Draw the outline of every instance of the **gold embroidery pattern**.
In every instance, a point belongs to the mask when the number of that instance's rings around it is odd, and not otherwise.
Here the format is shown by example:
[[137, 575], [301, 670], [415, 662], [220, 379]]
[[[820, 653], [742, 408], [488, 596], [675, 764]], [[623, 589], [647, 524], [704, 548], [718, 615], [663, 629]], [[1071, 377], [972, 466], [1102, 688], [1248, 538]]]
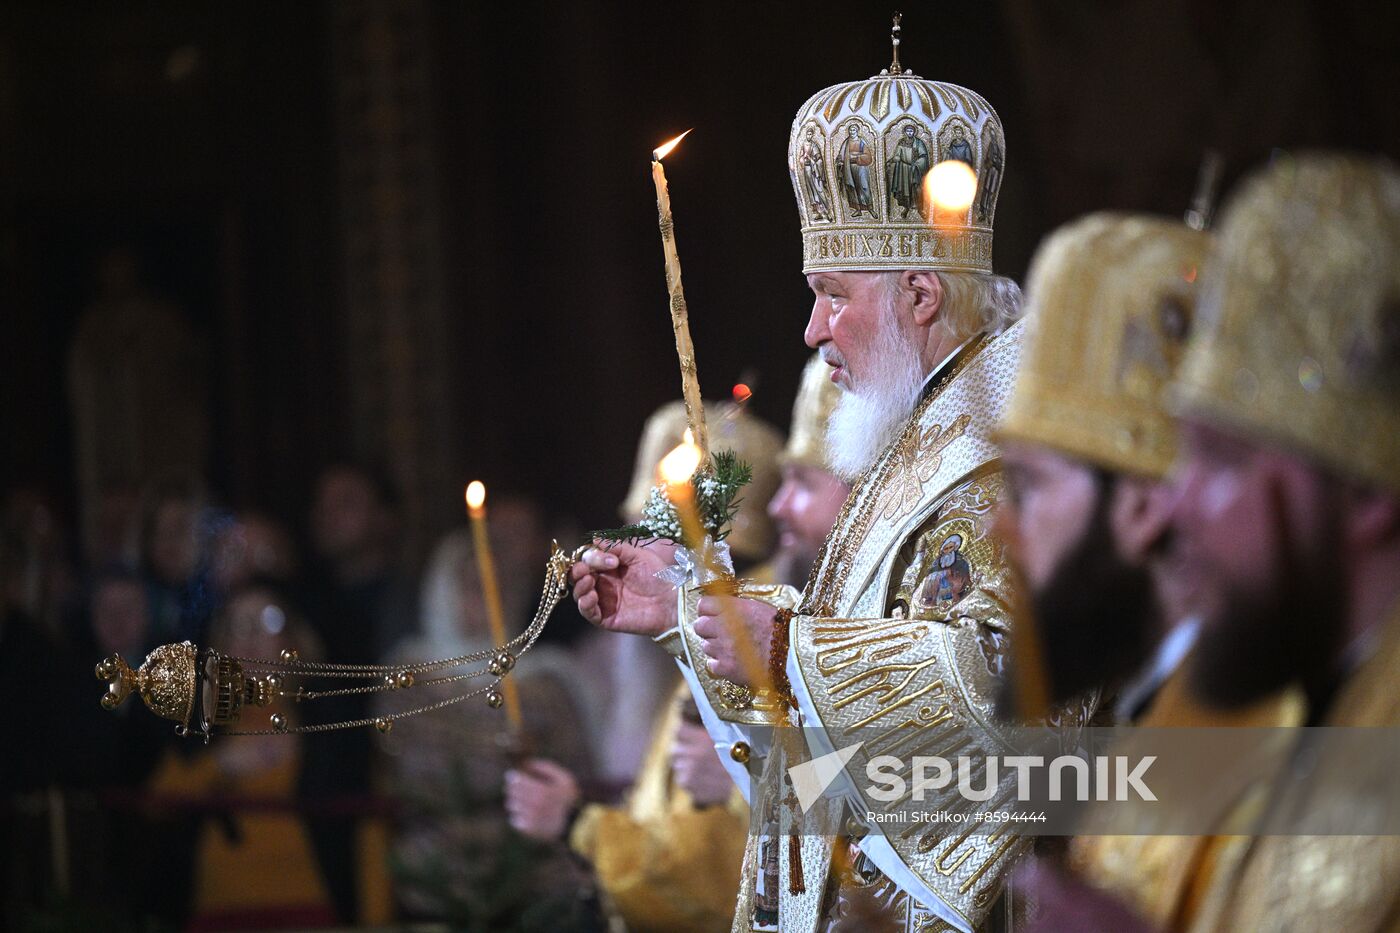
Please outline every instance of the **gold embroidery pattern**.
[[969, 414], [959, 414], [946, 429], [938, 423], [921, 430], [917, 428], [903, 439], [897, 448], [893, 460], [895, 464], [893, 474], [885, 487], [882, 497], [883, 503], [880, 516], [881, 520], [896, 520], [912, 512], [920, 501], [923, 486], [937, 473], [942, 463], [942, 452], [952, 442], [963, 436], [971, 418]]
[[[799, 666], [806, 679], [805, 685], [836, 748], [863, 739], [865, 744], [850, 765], [857, 774], [874, 755], [895, 755], [910, 765], [916, 755], [934, 755], [951, 758], [1000, 750], [1002, 740], [982, 728], [982, 708], [989, 705], [997, 683], [988, 670], [974, 636], [980, 621], [955, 624], [917, 620], [835, 620], [822, 620], [813, 626], [810, 643], [799, 646]], [[975, 819], [976, 812], [997, 812], [1014, 792], [1014, 779], [1006, 774], [997, 795], [985, 803], [965, 801], [954, 792], [943, 791], [914, 805], [927, 809], [963, 812], [972, 819], [960, 824], [914, 824], [886, 835], [903, 861], [954, 909], [975, 925], [996, 898], [1004, 871], [1028, 846], [1028, 841], [1007, 824], [987, 833]], [[866, 808], [891, 813], [912, 804], [907, 798], [888, 803], [865, 799]]]

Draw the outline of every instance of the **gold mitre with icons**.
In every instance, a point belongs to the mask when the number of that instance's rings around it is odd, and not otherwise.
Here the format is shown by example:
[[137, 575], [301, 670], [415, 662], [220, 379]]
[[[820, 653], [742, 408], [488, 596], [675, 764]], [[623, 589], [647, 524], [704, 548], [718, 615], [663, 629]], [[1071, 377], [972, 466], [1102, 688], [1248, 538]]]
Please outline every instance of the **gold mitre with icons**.
[[[706, 401], [704, 407], [711, 452], [730, 451], [752, 468], [752, 481], [744, 488], [742, 504], [732, 523], [726, 540], [736, 556], [752, 560], [766, 558], [776, 543], [776, 531], [765, 507], [779, 486], [778, 457], [783, 448], [783, 433], [769, 423], [751, 414], [739, 403]], [[635, 521], [641, 514], [651, 488], [663, 482], [659, 473], [659, 462], [684, 440], [687, 423], [684, 401], [677, 400], [663, 405], [648, 418], [642, 432], [629, 491], [618, 509], [624, 521]]]
[[1207, 255], [1212, 236], [1167, 218], [1099, 212], [1063, 226], [1046, 239], [1032, 260], [1027, 288], [1028, 337], [1011, 398], [999, 430], [1001, 438], [1033, 442], [1113, 470], [1160, 477], [1170, 471], [1176, 452], [1176, 426], [1166, 401], [1167, 389], [1183, 357], [1195, 310], [1198, 273]]
[[1279, 155], [1272, 164], [1241, 184], [1224, 209], [1216, 247], [1207, 266], [1198, 329], [1182, 367], [1174, 394], [1185, 410], [1302, 451], [1346, 476], [1400, 491], [1400, 172], [1390, 160], [1330, 153]]
[[826, 434], [829, 420], [839, 398], [840, 390], [830, 378], [831, 369], [818, 354], [812, 356], [803, 369], [793, 410], [788, 440], [779, 460], [781, 466], [794, 465], [829, 471]]
[[798, 111], [790, 133], [788, 161], [801, 219], [804, 272], [920, 269], [990, 273], [992, 269], [993, 218], [1004, 171], [1006, 146], [1001, 123], [991, 105], [976, 92], [954, 84], [921, 78], [899, 64], [900, 28], [896, 19], [893, 64], [867, 80], [838, 84], [816, 93]]

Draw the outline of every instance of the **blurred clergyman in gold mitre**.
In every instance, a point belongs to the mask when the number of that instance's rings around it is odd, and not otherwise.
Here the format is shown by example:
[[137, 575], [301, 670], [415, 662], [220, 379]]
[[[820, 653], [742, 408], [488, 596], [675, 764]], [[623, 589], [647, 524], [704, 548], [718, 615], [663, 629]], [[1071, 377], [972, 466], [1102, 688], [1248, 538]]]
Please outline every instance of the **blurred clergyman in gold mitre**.
[[[1203, 702], [1234, 710], [1293, 685], [1306, 696], [1308, 725], [1368, 727], [1400, 726], [1400, 506], [1400, 174], [1392, 162], [1331, 154], [1284, 156], [1241, 186], [1226, 209], [1204, 287], [1201, 330], [1190, 346], [1177, 386], [1186, 429], [1174, 525], [1184, 541], [1189, 573], [1220, 594], [1219, 608], [1206, 616], [1191, 662], [1191, 682]], [[1203, 931], [1330, 929], [1360, 931], [1400, 929], [1400, 837], [1270, 835], [1215, 847], [1192, 880], [1202, 896], [1190, 928]], [[1285, 773], [1271, 789], [1281, 812], [1317, 813], [1337, 801], [1320, 799]]]
[[[715, 742], [729, 747], [731, 771], [751, 798], [754, 821], [734, 925], [735, 930], [868, 928], [879, 922], [902, 929], [971, 930], [993, 915], [1007, 870], [1030, 848], [1031, 839], [1010, 828], [993, 836], [934, 823], [906, 832], [884, 832], [866, 821], [887, 806], [839, 775], [831, 796], [802, 805], [785, 777], [787, 766], [841, 749], [847, 775], [866, 773], [878, 735], [901, 733], [921, 738], [904, 746], [912, 756], [957, 743], [971, 756], [1002, 746], [992, 715], [1010, 628], [1006, 562], [988, 524], [1003, 485], [991, 432], [1001, 415], [1020, 353], [1019, 288], [991, 270], [992, 225], [1006, 150], [1000, 122], [988, 101], [969, 89], [916, 76], [896, 59], [882, 74], [822, 90], [801, 107], [790, 131], [789, 165], [802, 223], [804, 271], [815, 298], [804, 341], [822, 354], [841, 393], [827, 430], [832, 466], [855, 484], [803, 593], [742, 588], [738, 596], [678, 592], [654, 575], [671, 562], [668, 547], [623, 547], [592, 551], [572, 570], [579, 610], [604, 628], [654, 636], [676, 655]], [[923, 800], [929, 810], [952, 801], [936, 793]], [[754, 727], [777, 723], [804, 726], [768, 733]]]
[[[772, 555], [777, 539], [777, 530], [763, 508], [780, 484], [778, 461], [784, 443], [782, 433], [776, 427], [748, 412], [743, 404], [735, 402], [707, 402], [704, 406], [713, 450], [730, 450], [754, 468], [754, 478], [744, 490], [743, 497], [749, 508], [740, 508], [731, 525], [727, 540], [741, 571], [749, 575]], [[627, 522], [637, 521], [641, 515], [651, 488], [663, 482], [660, 473], [660, 461], [683, 441], [687, 425], [684, 403], [678, 400], [664, 405], [646, 420], [636, 456], [632, 480], [625, 498], [619, 507], [619, 515]], [[769, 571], [759, 568], [756, 572], [766, 577]]]
[[1037, 250], [1028, 282], [1028, 337], [1014, 391], [999, 430], [1008, 493], [998, 508], [998, 529], [1027, 588], [1026, 599], [1036, 621], [1049, 700], [1061, 704], [1098, 687], [1120, 692], [1119, 718], [1134, 719], [1180, 659], [1194, 629], [1180, 557], [1170, 527], [1171, 487], [1163, 481], [1175, 458], [1177, 426], [1167, 410], [1165, 390], [1181, 358], [1194, 313], [1198, 277], [1210, 236], [1176, 221], [1145, 216], [1102, 213], [1078, 220], [1053, 233]]
[[[1205, 590], [1199, 636], [1183, 671], [1199, 708], [1222, 717], [1259, 709], [1314, 726], [1392, 728], [1400, 724], [1400, 700], [1393, 683], [1400, 666], [1400, 172], [1389, 162], [1336, 155], [1283, 156], [1243, 184], [1231, 200], [1202, 276], [1198, 323], [1173, 389], [1184, 425], [1171, 514], [1186, 574]], [[1195, 808], [1219, 802], [1217, 836], [1152, 839], [1132, 847], [1111, 838], [1075, 840], [1086, 878], [1120, 898], [1116, 902], [1090, 889], [1055, 890], [1043, 918], [1045, 930], [1178, 930], [1207, 933], [1247, 930], [1400, 930], [1400, 838], [1393, 835], [1299, 835], [1287, 820], [1353, 812], [1361, 803], [1339, 772], [1357, 768], [1317, 750], [1324, 737], [1296, 731], [1284, 763], [1239, 797], [1214, 791], [1188, 799]], [[1221, 780], [1207, 768], [1189, 778], [1208, 787]], [[1395, 803], [1392, 795], [1366, 821], [1385, 820]], [[1265, 818], [1280, 821], [1268, 833], [1249, 834]]]
[[[732, 914], [748, 820], [747, 806], [716, 755], [714, 745], [699, 721], [691, 697], [664, 651], [641, 640], [604, 636], [612, 686], [599, 728], [601, 765], [612, 778], [629, 784], [623, 804], [580, 804], [581, 792], [572, 775], [551, 760], [534, 759], [507, 777], [507, 806], [516, 829], [534, 838], [552, 840], [568, 836], [572, 848], [592, 866], [606, 901], [631, 930], [713, 930], [727, 927]], [[727, 541], [740, 571], [772, 583], [772, 560], [785, 563], [785, 549], [772, 550], [780, 534], [764, 508], [779, 483], [779, 458], [786, 460], [792, 448], [783, 449], [781, 432], [736, 404], [707, 403], [705, 409], [714, 450], [730, 450], [754, 469]], [[686, 425], [684, 404], [678, 401], [662, 406], [646, 421], [638, 449], [632, 483], [619, 511], [625, 522], [638, 521], [650, 489], [660, 482], [657, 465], [682, 440]], [[824, 413], [819, 404], [800, 398], [794, 416], [794, 434], [822, 434]]]
[[[1146, 726], [1288, 725], [1292, 706], [1261, 708], [1245, 719], [1203, 710], [1189, 698], [1181, 666], [1197, 630], [1200, 593], [1192, 591], [1171, 517], [1175, 492], [1167, 477], [1176, 457], [1178, 429], [1166, 393], [1181, 362], [1193, 322], [1210, 236], [1171, 219], [1104, 213], [1077, 220], [1048, 236], [1033, 259], [1027, 290], [1029, 336], [1012, 398], [999, 430], [1007, 488], [998, 510], [997, 527], [1026, 586], [1026, 602], [1037, 627], [1047, 699], [1060, 705], [1097, 688], [1115, 696], [1116, 719]], [[1194, 836], [1100, 835], [1087, 832], [1071, 844], [1071, 860], [1081, 880], [1118, 896], [1139, 917], [1164, 925], [1182, 913], [1190, 868], [1208, 840]], [[1089, 922], [1078, 911], [1087, 901], [1064, 898], [1044, 907], [1035, 930], [1079, 929]], [[1075, 882], [1052, 877], [1046, 864], [1027, 878], [1026, 894], [1042, 900], [1049, 884], [1070, 890]]]

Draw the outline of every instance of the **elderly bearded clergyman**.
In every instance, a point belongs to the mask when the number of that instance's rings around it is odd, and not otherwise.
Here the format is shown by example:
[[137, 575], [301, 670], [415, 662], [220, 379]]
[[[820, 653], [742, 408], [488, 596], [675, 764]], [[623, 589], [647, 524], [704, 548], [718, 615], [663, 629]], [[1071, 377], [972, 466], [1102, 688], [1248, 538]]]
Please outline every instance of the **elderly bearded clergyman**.
[[[878, 76], [821, 90], [800, 109], [790, 131], [789, 162], [802, 223], [804, 270], [815, 299], [804, 337], [832, 368], [831, 377], [843, 391], [829, 428], [832, 467], [855, 483], [804, 592], [743, 590], [739, 596], [681, 595], [655, 575], [672, 561], [666, 543], [593, 550], [573, 570], [575, 598], [586, 617], [607, 629], [652, 636], [676, 654], [722, 757], [756, 810], [734, 929], [825, 930], [882, 916], [904, 930], [971, 929], [986, 920], [998, 901], [1006, 873], [1032, 842], [1013, 828], [971, 833], [942, 824], [888, 834], [862, 821], [867, 811], [886, 808], [849, 781], [836, 821], [840, 835], [769, 831], [792, 800], [773, 760], [791, 761], [792, 743], [815, 757], [865, 741], [847, 764], [847, 774], [864, 774], [878, 734], [901, 734], [907, 759], [961, 743], [962, 754], [992, 753], [1003, 740], [992, 713], [1010, 632], [1007, 570], [1000, 547], [989, 532], [990, 511], [1003, 490], [996, 449], [988, 438], [1010, 391], [1020, 349], [1019, 288], [991, 269], [992, 214], [969, 218], [968, 204], [944, 206], [925, 183], [918, 211], [895, 202], [886, 179], [877, 180], [874, 210], [854, 212], [843, 198], [821, 203], [804, 179], [801, 148], [809, 139], [840, 146], [855, 121], [872, 144], [878, 170], [910, 134], [928, 143], [935, 178], [947, 127], [958, 124], [971, 145], [1005, 147], [1000, 121], [986, 99], [963, 87], [919, 78], [895, 65]], [[733, 689], [744, 656], [771, 660], [786, 723], [805, 726], [765, 748], [745, 726], [765, 721], [751, 692]], [[971, 579], [949, 600], [915, 601], [931, 577], [947, 573], [939, 558], [952, 538]], [[751, 644], [746, 650], [731, 634], [741, 630]], [[837, 166], [837, 154], [827, 151], [822, 165]]]

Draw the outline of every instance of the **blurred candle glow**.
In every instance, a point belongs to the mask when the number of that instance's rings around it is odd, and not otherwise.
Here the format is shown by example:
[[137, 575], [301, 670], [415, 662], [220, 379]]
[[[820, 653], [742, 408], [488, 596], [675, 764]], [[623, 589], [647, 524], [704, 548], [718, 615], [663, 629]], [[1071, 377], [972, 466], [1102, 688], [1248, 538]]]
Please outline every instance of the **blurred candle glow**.
[[927, 173], [924, 183], [928, 197], [937, 208], [948, 211], [964, 211], [972, 204], [976, 193], [977, 177], [973, 169], [965, 162], [955, 159], [947, 159], [937, 164]]
[[702, 457], [701, 449], [695, 444], [692, 431], [687, 428], [684, 433], [682, 443], [671, 450], [659, 463], [659, 470], [662, 480], [669, 486], [688, 485], [691, 478], [700, 465]]
[[[695, 492], [690, 480], [702, 462], [702, 454], [690, 431], [686, 429], [683, 441], [661, 460], [658, 471], [667, 488], [667, 494], [680, 517], [683, 541], [679, 543], [695, 551], [714, 577], [729, 575], [717, 564], [714, 549], [706, 543], [706, 534], [696, 501]], [[754, 690], [772, 690], [772, 684], [767, 669], [743, 628], [742, 622], [726, 609], [720, 616], [734, 643], [739, 666], [743, 672], [745, 682]]]
[[467, 487], [465, 495], [466, 503], [470, 513], [474, 514], [480, 512], [484, 506], [486, 492], [484, 484], [480, 481], [472, 481]]
[[682, 443], [664, 456], [658, 465], [658, 472], [662, 481], [666, 485], [667, 496], [675, 507], [681, 522], [683, 544], [692, 549], [700, 547], [705, 534], [690, 480], [702, 462], [702, 454], [699, 447], [695, 444], [691, 430], [686, 429]]

